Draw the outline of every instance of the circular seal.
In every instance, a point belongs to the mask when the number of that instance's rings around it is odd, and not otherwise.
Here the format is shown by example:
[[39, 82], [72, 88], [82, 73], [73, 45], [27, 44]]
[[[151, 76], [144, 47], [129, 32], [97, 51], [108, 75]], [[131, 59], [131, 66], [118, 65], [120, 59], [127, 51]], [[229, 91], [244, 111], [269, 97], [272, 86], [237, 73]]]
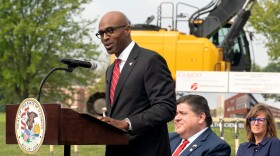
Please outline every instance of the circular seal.
[[40, 148], [43, 142], [45, 134], [46, 126], [44, 110], [43, 110], [41, 105], [36, 99], [32, 98], [27, 98], [21, 103], [17, 111], [15, 125], [15, 131], [17, 139], [18, 144], [23, 152], [27, 154], [33, 154], [37, 152]]

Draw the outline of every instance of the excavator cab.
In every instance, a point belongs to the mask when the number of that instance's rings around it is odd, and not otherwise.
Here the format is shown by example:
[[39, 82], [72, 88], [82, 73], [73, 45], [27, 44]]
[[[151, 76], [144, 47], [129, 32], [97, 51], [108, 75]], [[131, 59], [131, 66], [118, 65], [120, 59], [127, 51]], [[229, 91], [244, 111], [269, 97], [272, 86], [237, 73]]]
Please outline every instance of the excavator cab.
[[[251, 59], [249, 45], [245, 31], [243, 29], [239, 32], [238, 36], [233, 40], [232, 46], [229, 49], [226, 56], [227, 61], [230, 62], [231, 67], [231, 71], [250, 71], [251, 67]], [[228, 23], [221, 28], [209, 38], [213, 44], [217, 46], [218, 47], [221, 45], [224, 40], [226, 35], [224, 34], [227, 34], [232, 24], [230, 23]]]
[[[198, 37], [206, 37], [210, 39], [216, 46], [223, 49], [223, 55], [225, 61], [230, 62], [231, 66], [231, 71], [250, 71], [251, 67], [251, 61], [249, 45], [246, 34], [243, 28], [245, 24], [249, 18], [251, 10], [255, 1], [253, 0], [240, 0], [236, 1], [228, 0], [213, 0], [206, 6], [198, 10], [191, 16], [189, 20], [190, 34], [196, 35]], [[205, 19], [201, 20], [200, 17], [205, 14], [209, 14]], [[195, 22], [198, 20], [203, 22]]]
[[[236, 1], [228, 0], [214, 0], [204, 7], [199, 9], [190, 16], [188, 20], [190, 34], [199, 37], [205, 37], [210, 39], [213, 44], [217, 47], [222, 48], [224, 61], [229, 62], [231, 67], [230, 68], [231, 71], [250, 71], [251, 67], [251, 59], [249, 45], [246, 34], [243, 28], [248, 19], [250, 15], [251, 10], [255, 1], [253, 0], [240, 0]], [[178, 17], [176, 16], [175, 26], [177, 26], [178, 21]], [[186, 5], [179, 3], [176, 8], [179, 8], [179, 5]], [[187, 6], [193, 7], [194, 6], [187, 5]], [[177, 13], [176, 15], [182, 15]]]

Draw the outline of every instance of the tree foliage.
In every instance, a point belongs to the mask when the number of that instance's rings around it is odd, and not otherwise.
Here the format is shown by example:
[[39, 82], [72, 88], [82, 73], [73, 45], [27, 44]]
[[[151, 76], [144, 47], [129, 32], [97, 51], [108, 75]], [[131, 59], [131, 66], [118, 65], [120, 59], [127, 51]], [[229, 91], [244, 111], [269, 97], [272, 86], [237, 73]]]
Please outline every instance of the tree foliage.
[[[270, 63], [260, 71], [264, 72], [280, 72], [280, 65], [279, 63], [275, 63], [273, 62], [271, 63]], [[263, 98], [266, 100], [270, 99], [274, 99], [275, 102], [279, 102], [280, 100], [280, 94], [262, 94]]]
[[[254, 7], [249, 22], [251, 26], [255, 29], [257, 33], [261, 34], [266, 37], [267, 41], [265, 44], [268, 49], [268, 54], [272, 61], [271, 63], [270, 63], [265, 67], [260, 70], [262, 72], [280, 72], [280, 19], [280, 8], [279, 10], [280, 5], [280, 1], [278, 0], [258, 0], [258, 2]], [[274, 99], [275, 101], [279, 101], [280, 97], [280, 95], [278, 94], [262, 94], [262, 96], [266, 99]]]
[[278, 63], [270, 62], [272, 63], [270, 63], [265, 67], [261, 70], [264, 72], [280, 72], [280, 64]]
[[267, 43], [265, 44], [268, 49], [268, 54], [272, 60], [278, 63], [280, 62], [280, 10], [280, 1], [278, 0], [258, 0], [258, 4], [257, 2], [254, 7], [252, 12], [252, 16], [250, 18], [249, 22], [257, 32], [257, 33], [261, 34], [265, 36], [267, 40]]
[[[83, 9], [82, 5], [89, 3], [90, 0], [21, 0], [17, 1], [13, 0], [0, 0], [0, 64], [1, 68], [0, 73], [0, 104], [17, 103], [28, 97], [36, 97], [41, 81], [52, 68], [59, 67], [66, 67], [58, 62], [62, 58], [70, 58], [81, 59], [87, 61], [98, 58], [99, 52], [96, 50], [97, 46], [93, 41], [93, 25], [96, 19], [83, 19], [79, 17]], [[62, 90], [72, 85], [85, 85], [93, 83], [96, 76], [94, 73], [86, 69], [76, 69], [73, 73], [68, 74], [63, 71], [54, 72], [47, 81], [41, 95], [43, 103], [53, 102], [65, 98]]]
[[261, 72], [262, 68], [262, 67], [254, 62], [255, 63], [252, 63], [251, 71], [254, 72]]

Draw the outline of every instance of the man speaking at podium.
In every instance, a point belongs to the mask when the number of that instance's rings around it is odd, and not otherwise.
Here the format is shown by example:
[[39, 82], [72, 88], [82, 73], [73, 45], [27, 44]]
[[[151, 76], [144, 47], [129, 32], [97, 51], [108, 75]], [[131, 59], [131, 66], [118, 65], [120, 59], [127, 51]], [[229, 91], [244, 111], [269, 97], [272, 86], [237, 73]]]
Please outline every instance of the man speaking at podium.
[[96, 35], [101, 41], [106, 49], [108, 54], [115, 55], [116, 59], [106, 70], [106, 97], [107, 117], [97, 117], [101, 120], [118, 128], [128, 131], [129, 135], [129, 145], [106, 145], [106, 156], [171, 156], [168, 134], [167, 123], [175, 117], [176, 109], [176, 101], [173, 80], [164, 58], [157, 53], [153, 51], [139, 47], [131, 38], [130, 22], [123, 13], [117, 11], [113, 11], [105, 14], [101, 19], [99, 23], [99, 30]]

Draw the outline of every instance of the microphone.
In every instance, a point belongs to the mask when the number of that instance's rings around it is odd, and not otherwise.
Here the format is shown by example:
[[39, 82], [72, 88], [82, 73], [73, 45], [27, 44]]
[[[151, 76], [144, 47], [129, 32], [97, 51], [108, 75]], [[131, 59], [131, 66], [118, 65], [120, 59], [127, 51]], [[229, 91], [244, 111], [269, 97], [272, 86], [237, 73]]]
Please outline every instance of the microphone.
[[66, 64], [71, 67], [74, 68], [79, 67], [90, 68], [91, 70], [95, 70], [97, 68], [97, 64], [93, 62], [89, 62], [83, 61], [72, 59], [62, 58], [61, 61], [62, 63]]

